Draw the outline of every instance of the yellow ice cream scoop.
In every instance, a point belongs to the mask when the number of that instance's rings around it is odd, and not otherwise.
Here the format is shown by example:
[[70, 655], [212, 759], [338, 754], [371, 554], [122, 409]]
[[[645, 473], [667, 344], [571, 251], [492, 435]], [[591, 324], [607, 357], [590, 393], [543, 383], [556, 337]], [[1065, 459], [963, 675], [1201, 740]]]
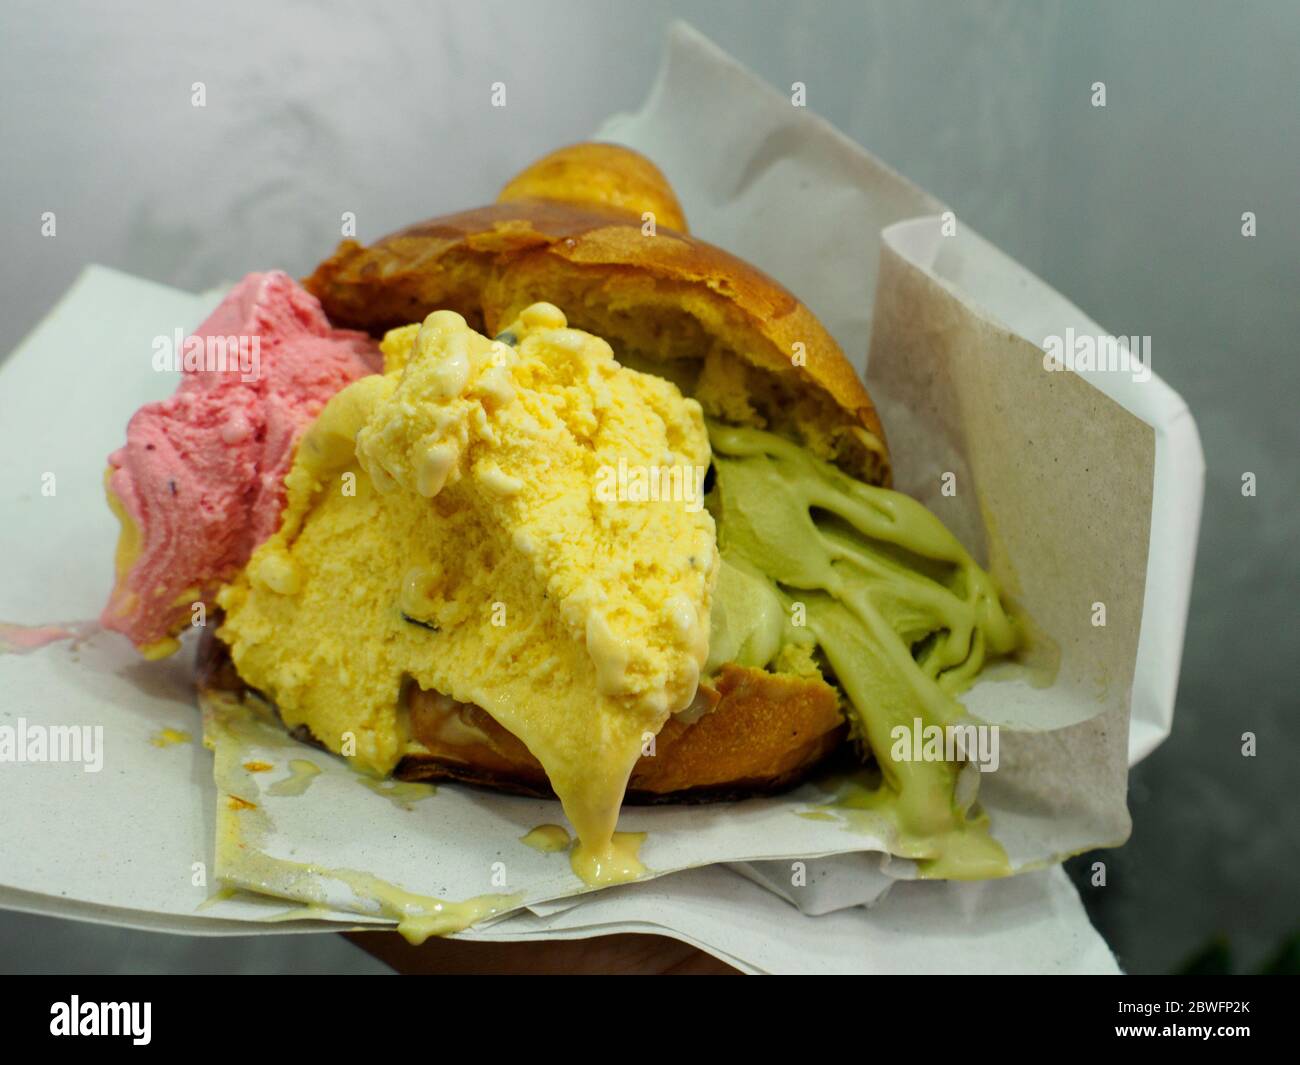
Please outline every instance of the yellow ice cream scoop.
[[220, 632], [244, 681], [272, 698], [289, 728], [304, 724], [322, 744], [370, 771], [387, 773], [405, 753], [418, 752], [400, 707], [406, 682], [480, 708], [522, 742], [543, 767], [579, 837], [574, 868], [594, 881], [635, 875], [639, 867], [615, 848], [614, 831], [627, 779], [643, 748], [671, 715], [691, 705], [707, 657], [712, 593], [718, 562], [714, 522], [701, 500], [710, 453], [701, 407], [670, 382], [619, 365], [606, 341], [569, 327], [557, 307], [534, 303], [495, 341], [477, 333], [455, 312], [436, 311], [419, 324], [390, 331], [383, 343], [386, 373], [358, 381], [335, 396], [303, 439], [287, 481], [288, 498], [281, 527], [218, 598], [227, 615]]

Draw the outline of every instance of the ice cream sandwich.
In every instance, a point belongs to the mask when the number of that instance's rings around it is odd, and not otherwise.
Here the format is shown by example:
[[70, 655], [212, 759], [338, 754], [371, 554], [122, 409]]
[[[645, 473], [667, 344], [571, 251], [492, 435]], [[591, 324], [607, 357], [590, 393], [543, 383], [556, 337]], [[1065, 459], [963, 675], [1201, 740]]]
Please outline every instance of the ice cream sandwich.
[[[640, 868], [614, 834], [622, 802], [714, 801], [778, 791], [797, 783], [833, 754], [869, 768], [852, 800], [930, 875], [988, 877], [1008, 871], [962, 759], [914, 760], [895, 746], [896, 729], [970, 721], [957, 698], [989, 659], [1014, 653], [1021, 635], [992, 579], [923, 505], [891, 489], [888, 445], [871, 399], [838, 345], [802, 302], [753, 266], [691, 235], [672, 187], [647, 159], [621, 146], [585, 144], [562, 149], [524, 169], [491, 205], [412, 226], [366, 247], [347, 240], [302, 283], [341, 342], [366, 364], [365, 334], [382, 350], [382, 371], [338, 374], [336, 390], [297, 434], [292, 466], [262, 463], [272, 485], [256, 532], [196, 581], [169, 571], [169, 582], [221, 611], [205, 635], [201, 685], [270, 705], [289, 729], [371, 772], [558, 797], [579, 838], [573, 867], [594, 883], [635, 877]], [[181, 595], [155, 601], [147, 636], [174, 639]], [[148, 539], [149, 515], [123, 534]], [[125, 564], [115, 602], [136, 578]]]

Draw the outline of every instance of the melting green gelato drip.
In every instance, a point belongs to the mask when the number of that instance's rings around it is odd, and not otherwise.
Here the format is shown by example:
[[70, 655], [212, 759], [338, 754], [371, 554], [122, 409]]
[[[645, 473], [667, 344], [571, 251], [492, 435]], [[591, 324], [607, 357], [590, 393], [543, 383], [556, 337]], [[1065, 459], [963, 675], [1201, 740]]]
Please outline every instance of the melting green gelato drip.
[[[987, 816], [971, 814], [976, 788], [958, 789], [959, 763], [894, 759], [893, 728], [955, 724], [971, 720], [956, 697], [973, 682], [987, 658], [1012, 652], [1018, 644], [1017, 628], [1003, 608], [996, 585], [935, 516], [907, 495], [858, 482], [792, 443], [766, 432], [709, 424], [717, 486], [713, 503], [722, 561], [715, 598], [710, 668], [729, 660], [760, 667], [771, 665], [784, 645], [817, 643], [852, 707], [851, 727], [874, 754], [883, 776], [876, 789], [850, 783], [840, 792], [839, 803], [891, 831], [899, 853], [917, 860], [923, 875], [978, 880], [1010, 872], [1005, 854], [988, 833]], [[795, 624], [802, 603], [805, 625]]]

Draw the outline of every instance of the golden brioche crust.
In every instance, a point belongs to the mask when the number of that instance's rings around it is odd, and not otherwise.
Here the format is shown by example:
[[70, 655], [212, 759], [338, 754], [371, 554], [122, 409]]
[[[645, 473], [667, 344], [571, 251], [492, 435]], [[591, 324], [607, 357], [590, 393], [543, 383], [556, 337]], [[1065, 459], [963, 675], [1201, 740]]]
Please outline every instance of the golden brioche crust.
[[[640, 759], [632, 772], [625, 802], [726, 801], [779, 791], [795, 785], [843, 742], [847, 728], [835, 691], [822, 681], [727, 664], [711, 683], [716, 702], [692, 724], [673, 717], [655, 738], [655, 755]], [[522, 743], [479, 707], [454, 701], [411, 685], [406, 692], [412, 738], [426, 750], [404, 756], [393, 776], [410, 781], [456, 780], [519, 794], [554, 797], [542, 767]], [[245, 697], [252, 692], [235, 671], [227, 646], [208, 627], [200, 643], [197, 676], [200, 692]], [[296, 739], [321, 746], [306, 728], [292, 730]]]
[[[671, 717], [655, 738], [654, 753], [639, 759], [628, 781], [628, 802], [660, 801], [689, 794], [703, 799], [772, 792], [795, 783], [842, 742], [847, 728], [834, 689], [820, 680], [773, 674], [747, 667], [726, 664], [710, 685], [701, 685], [713, 707], [691, 722]], [[551, 794], [545, 772], [526, 747], [480, 708], [410, 686], [407, 700], [412, 738], [427, 750], [404, 758], [395, 775], [410, 780], [460, 779], [529, 794]]]
[[[452, 309], [492, 335], [529, 304], [542, 299], [560, 306], [572, 326], [603, 336], [626, 362], [674, 379], [714, 417], [779, 431], [870, 483], [889, 484], [890, 472], [884, 433], [868, 392], [832, 337], [800, 301], [767, 275], [727, 252], [659, 223], [651, 236], [643, 228], [640, 210], [673, 194], [665, 181], [660, 189], [643, 169], [649, 162], [627, 148], [575, 144], [539, 161], [506, 186], [507, 201], [413, 225], [367, 247], [347, 240], [304, 281], [335, 324], [376, 333], [421, 319], [436, 309]], [[622, 198], [608, 191], [617, 158], [640, 176]], [[582, 158], [596, 148], [604, 166], [591, 180], [583, 177]]]
[[559, 149], [536, 161], [507, 183], [497, 198], [498, 203], [526, 200], [546, 200], [585, 206], [611, 207], [644, 220], [648, 213], [657, 225], [684, 233], [688, 231], [686, 220], [674, 191], [660, 170], [644, 155], [622, 146], [596, 142], [583, 142]]

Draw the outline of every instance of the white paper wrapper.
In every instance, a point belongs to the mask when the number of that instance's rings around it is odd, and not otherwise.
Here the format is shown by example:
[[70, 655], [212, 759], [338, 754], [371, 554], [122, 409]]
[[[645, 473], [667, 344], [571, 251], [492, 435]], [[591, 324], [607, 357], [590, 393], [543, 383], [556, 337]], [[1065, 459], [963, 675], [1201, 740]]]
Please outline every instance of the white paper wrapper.
[[[1136, 387], [1044, 372], [1033, 346], [1062, 322], [1087, 320], [1039, 282], [965, 230], [939, 242], [935, 201], [761, 84], [689, 30], [677, 28], [657, 87], [642, 114], [612, 119], [603, 135], [634, 145], [659, 162], [677, 189], [696, 233], [749, 258], [803, 296], [860, 365], [871, 338], [870, 381], [890, 435], [901, 485], [921, 495], [1018, 593], [1063, 649], [1059, 681], [1049, 692], [1012, 682], [978, 685], [966, 700], [976, 713], [1031, 729], [1003, 740], [1003, 768], [983, 783], [996, 834], [1018, 865], [1030, 866], [1125, 837], [1124, 766], [1168, 734], [1200, 503], [1200, 450], [1182, 402], [1155, 379]], [[993, 885], [895, 885], [912, 866], [875, 853], [884, 842], [845, 823], [803, 818], [818, 791], [724, 806], [627, 810], [620, 827], [650, 832], [641, 856], [656, 874], [696, 871], [571, 902], [581, 887], [561, 854], [540, 855], [517, 841], [533, 825], [561, 820], [556, 804], [446, 787], [406, 809], [363, 786], [342, 764], [314, 750], [261, 750], [276, 766], [258, 789], [286, 776], [291, 758], [312, 760], [322, 771], [299, 797], [265, 797], [271, 828], [262, 846], [273, 859], [363, 870], [420, 894], [455, 899], [511, 891], [531, 910], [469, 935], [587, 935], [655, 926], [757, 970], [797, 971], [810, 954], [793, 944], [805, 922], [830, 944], [816, 958], [821, 968], [891, 968], [899, 940], [918, 934], [912, 967], [941, 966], [953, 947], [921, 934], [935, 918], [920, 899], [974, 898], [995, 909], [1043, 913], [1083, 946], [1051, 962], [1015, 936], [968, 933], [985, 970], [1013, 968], [1032, 957], [1045, 967], [1113, 968], [1059, 870]], [[163, 727], [198, 733], [188, 652], [165, 664], [142, 663], [118, 637], [103, 633], [0, 659], [0, 723], [103, 724], [104, 770], [88, 774], [77, 764], [6, 766], [0, 773], [0, 803], [24, 813], [0, 825], [0, 905], [107, 920], [246, 925], [285, 911], [285, 903], [240, 896], [199, 909], [221, 873], [241, 881], [241, 855], [214, 853], [212, 838], [225, 794], [211, 786], [212, 758], [195, 745], [153, 746]], [[215, 301], [92, 268], [6, 365], [0, 397], [0, 441], [14, 460], [0, 467], [1, 546], [12, 570], [0, 590], [0, 620], [34, 625], [95, 617], [107, 593], [116, 525], [102, 501], [102, 464], [136, 406], [169, 393], [175, 383], [149, 367], [152, 337], [196, 324]], [[281, 893], [314, 904], [309, 923], [379, 921], [375, 903], [325, 876], [308, 891]], [[801, 916], [777, 895], [812, 915], [859, 907], [833, 918], [863, 922], [863, 934], [837, 950], [828, 917]], [[678, 884], [718, 884], [697, 867], [734, 862], [721, 897], [678, 894]], [[749, 923], [750, 895], [780, 908], [780, 935]], [[935, 470], [954, 471], [965, 491], [944, 499], [932, 492]], [[1169, 545], [1144, 573], [1149, 521]], [[805, 886], [787, 886], [789, 863], [802, 857], [812, 872]], [[1087, 622], [1092, 601], [1108, 602], [1108, 625], [1099, 632]], [[1015, 449], [1041, 423], [1052, 446]], [[1130, 688], [1143, 726], [1129, 743]], [[56, 474], [57, 494], [42, 495], [42, 474]], [[652, 918], [647, 899], [673, 900]]]
[[[882, 413], [902, 487], [934, 503], [936, 484], [926, 476], [943, 463], [947, 441], [962, 430], [950, 425], [911, 447], [899, 419], [906, 416], [884, 375], [892, 353], [892, 335], [872, 336], [883, 247], [889, 243], [967, 305], [960, 324], [969, 330], [983, 319], [1036, 345], [1071, 326], [1079, 336], [1107, 332], [1034, 275], [986, 243], [958, 218], [956, 238], [941, 238], [938, 222], [923, 220], [946, 209], [944, 205], [756, 77], [692, 28], [680, 21], [672, 29], [663, 66], [645, 107], [634, 115], [614, 116], [599, 136], [635, 147], [657, 162], [679, 193], [694, 233], [754, 262], [797, 294], [815, 312], [860, 371], [873, 359], [866, 377]], [[1159, 546], [1147, 560], [1141, 605], [1141, 631], [1132, 686], [1129, 762], [1141, 760], [1170, 733], [1188, 607], [1205, 469], [1196, 426], [1183, 400], [1156, 376], [1140, 384], [1124, 373], [1088, 372], [1078, 375], [1149, 427], [1154, 437], [1154, 486], [1150, 512], [1150, 540]], [[959, 526], [950, 508], [940, 513], [975, 548], [984, 542], [984, 530]], [[947, 301], [930, 291], [925, 306], [910, 309], [920, 325]], [[1044, 516], [1036, 513], [1030, 531], [1050, 531]], [[1143, 457], [1115, 451], [1142, 471]], [[1029, 412], [1019, 409], [1007, 413], [1013, 423]], [[933, 355], [919, 352], [923, 372]], [[1074, 432], [1079, 418], [1056, 430]], [[1107, 425], [1125, 423], [1112, 413]], [[1147, 534], [1133, 527], [1132, 538]]]
[[791, 908], [774, 895], [718, 865], [600, 892], [579, 906], [548, 916], [523, 915], [464, 937], [479, 939], [574, 938], [615, 932], [642, 931], [669, 936], [693, 944], [745, 972], [782, 974], [861, 973], [941, 974], [1020, 973], [1063, 974], [1072, 973], [1111, 974], [1120, 972], [1112, 954], [1088, 923], [1077, 893], [1060, 866], [1008, 880], [976, 884], [941, 882], [899, 884], [873, 908], [852, 907], [822, 916], [791, 918]]

